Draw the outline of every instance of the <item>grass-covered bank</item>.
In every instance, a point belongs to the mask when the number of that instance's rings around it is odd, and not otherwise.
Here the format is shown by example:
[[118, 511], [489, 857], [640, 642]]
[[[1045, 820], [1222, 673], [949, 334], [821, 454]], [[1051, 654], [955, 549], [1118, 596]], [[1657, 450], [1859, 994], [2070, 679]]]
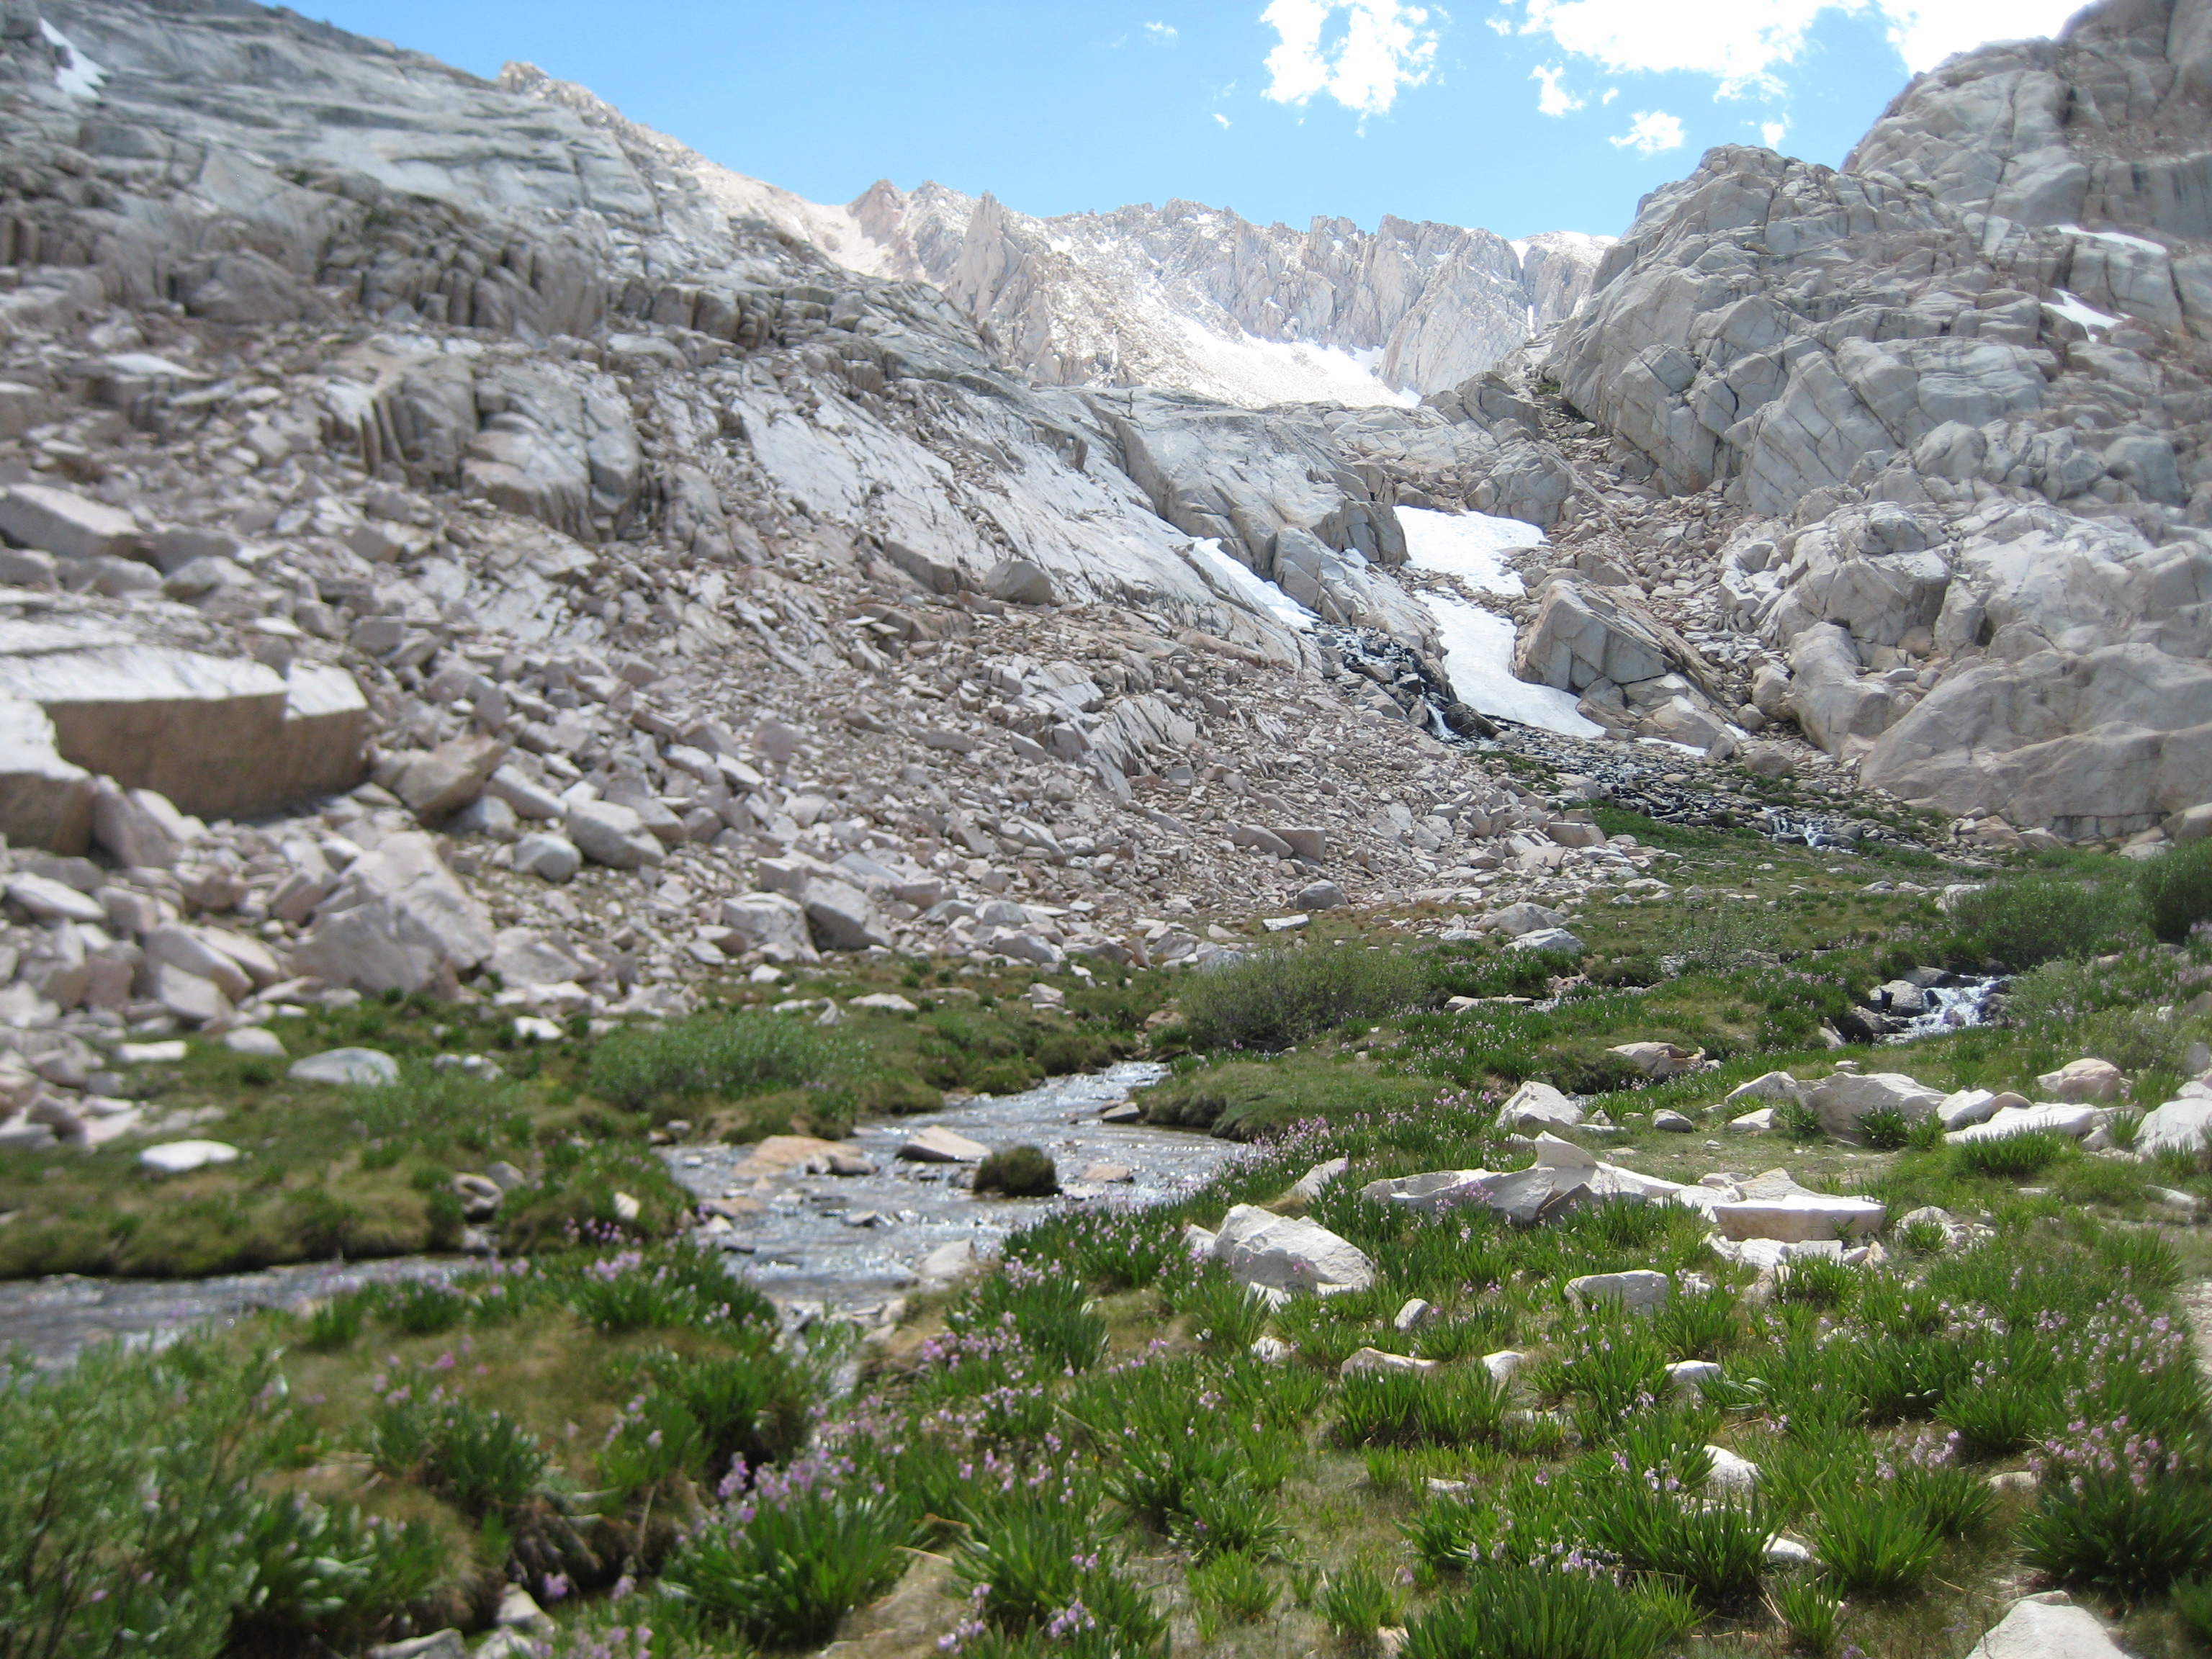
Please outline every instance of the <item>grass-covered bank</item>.
[[[2037, 1190], [1948, 1149], [1880, 1154], [1808, 1149], [1805, 1174], [1883, 1196], [1894, 1219], [1931, 1198], [1990, 1229], [1980, 1241], [1892, 1225], [1877, 1262], [1801, 1264], [1777, 1285], [1715, 1255], [1690, 1211], [1612, 1204], [1531, 1231], [1466, 1211], [1433, 1218], [1367, 1203], [1358, 1189], [1374, 1176], [1525, 1159], [1465, 1102], [1279, 1137], [1176, 1206], [1047, 1216], [1009, 1241], [1003, 1262], [860, 1348], [836, 1326], [785, 1337], [758, 1299], [681, 1246], [565, 1250], [443, 1288], [367, 1292], [155, 1356], [93, 1355], [70, 1373], [19, 1380], [0, 1407], [0, 1530], [18, 1557], [0, 1588], [0, 1629], [66, 1632], [56, 1652], [102, 1651], [120, 1623], [162, 1655], [348, 1650], [413, 1630], [486, 1625], [507, 1583], [524, 1583], [559, 1621], [556, 1653], [605, 1653], [608, 1626], [648, 1626], [653, 1656], [817, 1648], [903, 1577], [910, 1588], [859, 1626], [882, 1652], [1081, 1653], [1358, 1651], [1389, 1626], [1424, 1652], [1556, 1656], [1799, 1650], [1957, 1656], [2021, 1589], [2061, 1583], [2122, 1619], [2137, 1653], [2183, 1655], [2186, 1587], [2212, 1569], [2212, 1466], [2203, 1455], [2205, 1395], [2176, 1290], [2206, 1267], [2197, 1236], [2136, 1224], [2134, 1194]], [[1180, 1248], [1182, 1224], [1216, 1224], [1234, 1202], [1273, 1203], [1313, 1162], [1352, 1160], [1305, 1211], [1375, 1260], [1376, 1288], [1269, 1310]], [[1570, 1278], [1636, 1267], [1672, 1273], [1677, 1293], [1649, 1321], [1578, 1311], [1561, 1293]], [[1338, 1375], [1363, 1347], [1435, 1362], [1428, 1375]], [[1749, 1489], [1711, 1484], [1737, 1457], [1759, 1471]], [[1682, 1359], [1720, 1368], [1687, 1390], [1666, 1375]], [[1810, 1551], [1809, 1565], [1769, 1559], [1777, 1534]], [[1509, 1348], [1524, 1358], [1501, 1382], [1483, 1358]]]
[[[1427, 1659], [1814, 1652], [1960, 1659], [2014, 1595], [2063, 1586], [2116, 1620], [2142, 1659], [2201, 1652], [2191, 1619], [2212, 1596], [2212, 1429], [2185, 1300], [2212, 1261], [2174, 1194], [2212, 1204], [2201, 1159], [2102, 1157], [2056, 1135], [1949, 1146], [1925, 1130], [1827, 1139], [1799, 1116], [1759, 1136], [1725, 1131], [1721, 1096], [1764, 1070], [1902, 1069], [1938, 1087], [2014, 1088], [2086, 1054], [2124, 1073], [2116, 1134], [2200, 1066], [2212, 945], [2158, 921], [2150, 881], [2119, 860], [2054, 860], [1943, 902], [1943, 871], [1902, 888], [1828, 856], [1685, 832], [1669, 883], [1574, 919], [1590, 950], [1571, 960], [1322, 917], [1296, 946], [1212, 975], [1054, 976], [1068, 1012], [1031, 1006], [1032, 975], [878, 962], [795, 988], [841, 1001], [843, 1019], [731, 1006], [668, 1025], [525, 1045], [450, 1009], [379, 1004], [317, 1018], [295, 1050], [370, 1040], [403, 1061], [395, 1089], [310, 1091], [200, 1045], [158, 1085], [175, 1106], [219, 1105], [250, 1158], [181, 1182], [149, 1183], [115, 1153], [9, 1161], [0, 1249], [79, 1247], [90, 1267], [250, 1260], [257, 1224], [313, 1208], [357, 1252], [370, 1224], [455, 1227], [451, 1176], [505, 1158], [526, 1176], [489, 1224], [506, 1258], [449, 1285], [372, 1290], [144, 1356], [95, 1351], [66, 1373], [16, 1376], [0, 1407], [0, 1653], [335, 1654], [444, 1626], [482, 1632], [517, 1583], [550, 1609], [552, 1654], [604, 1659], [813, 1650], [842, 1635], [877, 1659], [1111, 1654], [1372, 1652], [1387, 1629]], [[1136, 1052], [1174, 1061], [1149, 1111], [1254, 1141], [1216, 1181], [1171, 1206], [1045, 1210], [977, 1275], [906, 1302], [869, 1334], [831, 1319], [799, 1332], [678, 1233], [684, 1207], [654, 1141], [809, 1130]], [[1474, 1209], [1430, 1217], [1364, 1200], [1367, 1181], [1435, 1169], [1517, 1169], [1532, 1154], [1494, 1125], [1496, 1097], [1528, 1078], [1584, 1093], [1613, 1121], [1605, 1157], [1676, 1182], [1784, 1165], [1808, 1187], [1881, 1200], [1879, 1249], [1764, 1274], [1716, 1249], [1692, 1211], [1612, 1203], [1526, 1231]], [[1181, 1243], [1242, 1202], [1306, 1215], [1372, 1258], [1374, 1287], [1270, 1309]], [[1898, 1048], [1832, 1047], [1824, 1033], [1881, 981], [1922, 964], [2011, 972], [2004, 1022]], [[1632, 1268], [1670, 1275], [1668, 1305], [1644, 1321], [1576, 1307], [1568, 1280]], [[1659, 1038], [1705, 1051], [1716, 1069], [1644, 1083], [1614, 1045]], [[1351, 1168], [1303, 1206], [1285, 1195], [1312, 1165], [1340, 1156]], [[1429, 1366], [1407, 1371], [1341, 1370], [1363, 1348]], [[433, 1063], [459, 1051], [495, 1060], [502, 1076]], [[850, 1006], [896, 986], [912, 1012]], [[1656, 1127], [1662, 1107], [1692, 1115], [1691, 1134]]]

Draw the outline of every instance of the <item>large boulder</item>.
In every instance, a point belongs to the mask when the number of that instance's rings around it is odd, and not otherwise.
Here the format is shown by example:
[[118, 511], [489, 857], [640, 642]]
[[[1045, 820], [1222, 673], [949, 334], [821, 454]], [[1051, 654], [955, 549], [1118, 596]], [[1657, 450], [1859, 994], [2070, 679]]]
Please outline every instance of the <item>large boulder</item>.
[[2090, 1612], [2070, 1604], [2063, 1591], [2032, 1595], [2014, 1603], [2003, 1619], [1986, 1632], [1967, 1656], [1967, 1659], [2126, 1659], [2126, 1653]]
[[809, 928], [807, 912], [792, 897], [779, 892], [753, 892], [725, 899], [721, 910], [722, 924], [738, 936], [741, 949], [758, 950], [770, 961], [779, 963], [819, 961]]
[[563, 821], [568, 838], [586, 858], [612, 868], [631, 870], [663, 862], [665, 855], [657, 838], [647, 830], [641, 816], [631, 808], [605, 801], [591, 800], [572, 803]]
[[85, 850], [95, 805], [95, 781], [90, 772], [61, 757], [52, 721], [38, 702], [27, 698], [0, 696], [0, 835], [11, 845], [74, 854]]
[[1876, 1111], [1897, 1111], [1910, 1122], [1936, 1113], [1947, 1097], [1944, 1091], [1929, 1087], [1906, 1074], [1889, 1073], [1863, 1073], [1840, 1071], [1807, 1087], [1804, 1101], [1818, 1113], [1822, 1128], [1829, 1134], [1844, 1136], [1856, 1134], [1862, 1117]]
[[55, 486], [22, 483], [0, 491], [0, 531], [15, 544], [44, 550], [64, 559], [89, 559], [104, 556], [136, 558], [150, 553], [151, 544], [130, 514]]
[[51, 720], [56, 748], [64, 759], [127, 787], [155, 789], [184, 811], [205, 817], [251, 816], [298, 799], [351, 787], [362, 780], [368, 708], [355, 681], [343, 669], [299, 662], [283, 675], [251, 659], [215, 657], [164, 646], [120, 643], [80, 649], [69, 629], [42, 633], [35, 624], [0, 642], [0, 695], [39, 704]]
[[1622, 686], [1681, 672], [1710, 691], [1712, 672], [1698, 653], [1674, 630], [1618, 592], [1573, 575], [1555, 573], [1547, 580], [1536, 617], [1516, 644], [1512, 672], [1522, 680], [1578, 693], [1602, 681]]
[[1498, 1121], [1501, 1127], [1526, 1133], [1573, 1127], [1583, 1122], [1587, 1112], [1571, 1098], [1550, 1085], [1532, 1079], [1522, 1085], [1500, 1109]]
[[817, 878], [805, 881], [798, 900], [819, 948], [832, 951], [861, 951], [874, 947], [889, 948], [891, 941], [872, 899], [860, 888], [836, 879]]
[[1211, 1254], [1242, 1284], [1284, 1293], [1310, 1292], [1324, 1295], [1371, 1287], [1377, 1280], [1376, 1265], [1357, 1247], [1319, 1224], [1299, 1218], [1281, 1217], [1249, 1204], [1232, 1207], [1215, 1236]]
[[377, 781], [400, 798], [422, 823], [435, 823], [478, 798], [510, 750], [508, 744], [489, 736], [472, 735], [456, 738], [428, 751], [410, 751], [389, 757], [377, 769]]
[[2201, 1156], [2212, 1143], [2212, 1093], [2203, 1096], [2186, 1096], [2166, 1102], [2145, 1115], [2138, 1128], [2133, 1149], [2140, 1155], [2152, 1156], [2166, 1151]]
[[442, 863], [434, 838], [418, 831], [387, 836], [377, 848], [356, 860], [314, 914], [314, 926], [294, 953], [297, 967], [332, 984], [378, 992], [451, 991], [459, 977], [491, 957], [495, 943], [489, 913]]

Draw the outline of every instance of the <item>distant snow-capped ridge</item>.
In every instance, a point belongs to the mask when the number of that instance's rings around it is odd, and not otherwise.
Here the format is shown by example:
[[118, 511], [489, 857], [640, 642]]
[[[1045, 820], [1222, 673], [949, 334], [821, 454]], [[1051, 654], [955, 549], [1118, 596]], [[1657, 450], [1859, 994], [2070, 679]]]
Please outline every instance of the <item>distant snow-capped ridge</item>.
[[1352, 404], [1405, 403], [1462, 382], [1581, 305], [1609, 239], [1554, 232], [1515, 244], [1486, 230], [1387, 218], [1370, 234], [1346, 220], [1317, 218], [1307, 232], [1252, 224], [1231, 211], [1182, 201], [1039, 219], [929, 183], [907, 194], [883, 180], [849, 205], [862, 235], [881, 250], [884, 272], [930, 281], [993, 333], [1012, 362], [1051, 384], [1169, 386], [1248, 405], [1326, 397]]
[[625, 118], [586, 90], [520, 64], [507, 65], [501, 84], [566, 106], [688, 178], [719, 212], [763, 221], [844, 268], [863, 274], [932, 283], [989, 333], [1008, 364], [1048, 385], [1163, 387], [1252, 408], [1300, 401], [1407, 404], [1481, 374], [1530, 336], [1580, 309], [1611, 238], [1557, 231], [1510, 242], [1486, 230], [1386, 217], [1372, 234], [1344, 219], [1318, 218], [1303, 233], [1185, 201], [1039, 219], [929, 182], [908, 193], [883, 179], [845, 206], [822, 204], [720, 166]]

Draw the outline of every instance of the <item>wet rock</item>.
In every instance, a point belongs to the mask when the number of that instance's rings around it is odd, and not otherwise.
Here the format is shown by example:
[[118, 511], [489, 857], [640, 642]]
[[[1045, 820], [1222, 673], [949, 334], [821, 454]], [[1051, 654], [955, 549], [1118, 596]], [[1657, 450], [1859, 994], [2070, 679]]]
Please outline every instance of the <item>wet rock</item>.
[[990, 1149], [949, 1129], [933, 1126], [919, 1131], [900, 1146], [898, 1157], [907, 1161], [933, 1163], [975, 1163], [988, 1156]]

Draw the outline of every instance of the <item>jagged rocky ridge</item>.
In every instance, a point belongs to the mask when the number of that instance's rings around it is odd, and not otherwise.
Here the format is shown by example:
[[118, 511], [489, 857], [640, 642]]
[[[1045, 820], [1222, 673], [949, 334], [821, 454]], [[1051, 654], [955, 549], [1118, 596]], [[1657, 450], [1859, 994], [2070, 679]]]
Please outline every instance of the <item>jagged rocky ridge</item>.
[[[1913, 82], [1837, 173], [1753, 149], [1715, 149], [1690, 179], [1656, 193], [1603, 265], [1589, 308], [1561, 329], [1540, 371], [1603, 439], [1601, 465], [1698, 510], [1710, 553], [1692, 574], [1699, 607], [1723, 635], [1755, 635], [1758, 716], [1789, 718], [1868, 782], [1948, 813], [2078, 838], [2144, 834], [2212, 794], [2212, 665], [2207, 665], [2212, 417], [2205, 341], [2212, 333], [2212, 251], [2201, 182], [2212, 162], [2204, 81], [2212, 7], [2185, 0], [2093, 7], [2058, 40], [1985, 47]], [[1562, 623], [1583, 628], [1595, 584], [1577, 577], [1556, 591]], [[1596, 538], [1590, 501], [1564, 506]]]

